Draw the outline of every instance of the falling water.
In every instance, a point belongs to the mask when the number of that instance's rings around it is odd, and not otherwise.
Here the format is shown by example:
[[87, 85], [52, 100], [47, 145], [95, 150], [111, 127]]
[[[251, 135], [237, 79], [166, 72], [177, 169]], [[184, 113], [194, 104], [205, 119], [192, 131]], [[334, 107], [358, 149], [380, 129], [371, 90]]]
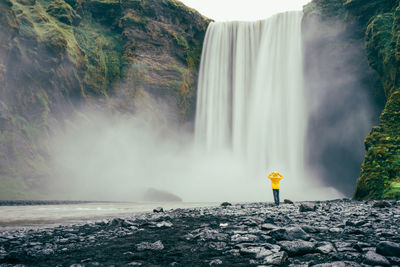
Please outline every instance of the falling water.
[[266, 171], [277, 170], [283, 172], [287, 179], [300, 181], [307, 176], [303, 160], [305, 135], [307, 120], [303, 88], [303, 81], [301, 29], [302, 12], [288, 12], [276, 15], [266, 20], [254, 22], [217, 22], [210, 25], [206, 35], [200, 68], [195, 130], [196, 142], [211, 152], [228, 150], [248, 164], [253, 174], [265, 175]]

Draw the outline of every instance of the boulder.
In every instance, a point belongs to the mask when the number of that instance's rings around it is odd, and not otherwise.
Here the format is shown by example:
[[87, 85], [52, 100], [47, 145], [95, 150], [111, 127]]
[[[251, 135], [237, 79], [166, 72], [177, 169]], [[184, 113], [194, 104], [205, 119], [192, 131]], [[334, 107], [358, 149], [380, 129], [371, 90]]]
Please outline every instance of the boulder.
[[282, 266], [286, 262], [288, 258], [288, 254], [284, 251], [280, 251], [282, 252], [275, 253], [264, 258], [263, 264], [271, 265]]
[[300, 212], [304, 212], [315, 211], [317, 209], [317, 205], [312, 203], [302, 203], [300, 206], [299, 210]]
[[316, 247], [316, 251], [322, 254], [326, 254], [333, 253], [337, 252], [335, 248], [332, 243], [328, 242], [320, 242]]
[[400, 244], [388, 241], [383, 241], [379, 243], [378, 244], [376, 248], [376, 252], [382, 255], [387, 256], [400, 256]]
[[224, 202], [219, 206], [224, 207], [232, 206], [232, 204], [228, 202]]
[[294, 204], [294, 202], [288, 199], [284, 199], [284, 204]]
[[302, 228], [298, 226], [293, 226], [295, 227], [279, 228], [272, 231], [268, 234], [276, 240], [308, 240], [312, 237], [311, 236], [305, 232]]
[[256, 235], [248, 234], [244, 235], [236, 234], [231, 237], [231, 241], [237, 243], [242, 243], [246, 242], [246, 243], [250, 242], [254, 242], [258, 240], [259, 239]]
[[164, 211], [162, 207], [158, 207], [152, 210], [154, 211], [152, 212], [157, 213], [163, 213]]
[[278, 229], [279, 227], [273, 224], [269, 223], [264, 223], [266, 224], [262, 224], [261, 227], [262, 230], [271, 230]]
[[282, 241], [278, 242], [278, 245], [290, 255], [288, 256], [299, 256], [307, 254], [316, 252], [314, 243], [306, 241], [300, 240], [297, 240], [293, 241]]
[[377, 265], [382, 266], [390, 266], [390, 262], [383, 256], [376, 253], [372, 251], [368, 251], [364, 256], [364, 261], [367, 265], [368, 264], [375, 266]]
[[391, 207], [391, 204], [389, 202], [385, 201], [377, 201], [379, 202], [375, 202], [372, 207], [375, 208], [387, 208]]

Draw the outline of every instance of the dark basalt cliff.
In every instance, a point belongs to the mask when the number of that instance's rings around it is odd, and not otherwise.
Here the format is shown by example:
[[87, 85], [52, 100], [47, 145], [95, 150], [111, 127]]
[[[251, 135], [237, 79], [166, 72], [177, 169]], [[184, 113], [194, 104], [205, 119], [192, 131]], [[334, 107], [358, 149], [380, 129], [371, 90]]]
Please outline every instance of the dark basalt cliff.
[[71, 113], [78, 112], [80, 105], [89, 103], [101, 109], [108, 109], [113, 112], [135, 113], [134, 100], [147, 94], [167, 102], [177, 113], [180, 120], [184, 121], [193, 118], [195, 101], [195, 86], [203, 39], [208, 25], [210, 21], [195, 11], [174, 0], [1, 0], [0, 5], [0, 183], [0, 199], [11, 199], [40, 198], [45, 191], [42, 186], [49, 177], [49, 170], [46, 163], [48, 155], [46, 145], [38, 141], [52, 134], [54, 125], [68, 124], [67, 120]]
[[[346, 87], [350, 91], [361, 84], [373, 101], [375, 108], [380, 114], [378, 126], [374, 127], [365, 140], [366, 153], [354, 195], [356, 199], [400, 198], [400, 87], [398, 76], [400, 72], [400, 2], [395, 0], [372, 0], [368, 1], [356, 0], [315, 0], [305, 7], [305, 16], [304, 23], [306, 28], [314, 21], [318, 21], [322, 27], [310, 31], [314, 37], [318, 36], [317, 45], [328, 47], [329, 52], [342, 59], [342, 63], [336, 66], [339, 80], [345, 74], [351, 75], [358, 84], [346, 83], [339, 85]], [[343, 165], [335, 166], [337, 170], [344, 168], [349, 160], [347, 151], [343, 147]], [[333, 24], [340, 25], [337, 31], [333, 34], [328, 30]], [[308, 58], [312, 57], [313, 51], [309, 47]], [[342, 103], [336, 103], [339, 109]], [[341, 178], [339, 171], [336, 177]], [[357, 105], [356, 98], [353, 105]]]

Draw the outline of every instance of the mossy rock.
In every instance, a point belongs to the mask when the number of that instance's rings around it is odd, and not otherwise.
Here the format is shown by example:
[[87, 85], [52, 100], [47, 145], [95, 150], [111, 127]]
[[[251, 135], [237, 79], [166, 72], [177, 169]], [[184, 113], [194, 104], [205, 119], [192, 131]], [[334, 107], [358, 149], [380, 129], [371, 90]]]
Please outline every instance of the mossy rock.
[[122, 28], [123, 27], [136, 26], [140, 27], [144, 27], [149, 23], [149, 19], [145, 17], [139, 17], [129, 12], [125, 14], [120, 20], [119, 26]]
[[50, 2], [52, 3], [47, 7], [47, 13], [56, 18], [61, 22], [62, 22], [68, 25], [75, 25], [75, 26], [79, 24], [81, 20], [81, 18], [71, 6], [63, 0], [58, 0]]
[[31, 6], [36, 4], [36, 0], [17, 0], [18, 3], [26, 6]]
[[94, 18], [100, 22], [106, 24], [111, 25], [117, 22], [116, 20], [121, 17], [121, 10], [122, 12], [121, 2], [118, 0], [89, 0], [88, 2], [89, 8]]
[[63, 60], [67, 50], [67, 46], [68, 44], [65, 36], [63, 32], [53, 25], [49, 24], [44, 28], [43, 33], [41, 40], [44, 45], [49, 53], [50, 56], [54, 58], [56, 62], [61, 62], [59, 61]]

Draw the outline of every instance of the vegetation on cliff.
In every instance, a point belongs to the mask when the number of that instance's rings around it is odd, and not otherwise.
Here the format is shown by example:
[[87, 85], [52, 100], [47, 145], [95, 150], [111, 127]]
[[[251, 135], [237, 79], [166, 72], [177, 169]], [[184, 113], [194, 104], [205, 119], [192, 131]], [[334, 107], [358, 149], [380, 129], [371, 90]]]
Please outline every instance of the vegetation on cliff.
[[53, 134], [54, 125], [64, 124], [71, 113], [77, 112], [80, 105], [89, 102], [102, 108], [109, 108], [115, 112], [135, 112], [133, 100], [141, 91], [146, 91], [157, 98], [162, 98], [175, 107], [182, 121], [193, 117], [196, 79], [202, 43], [209, 20], [179, 2], [172, 0], [55, 0], [7, 0], [0, 3], [0, 106], [0, 199], [45, 198], [48, 190], [42, 187], [50, 177], [47, 162], [47, 145], [39, 142], [44, 137]]

